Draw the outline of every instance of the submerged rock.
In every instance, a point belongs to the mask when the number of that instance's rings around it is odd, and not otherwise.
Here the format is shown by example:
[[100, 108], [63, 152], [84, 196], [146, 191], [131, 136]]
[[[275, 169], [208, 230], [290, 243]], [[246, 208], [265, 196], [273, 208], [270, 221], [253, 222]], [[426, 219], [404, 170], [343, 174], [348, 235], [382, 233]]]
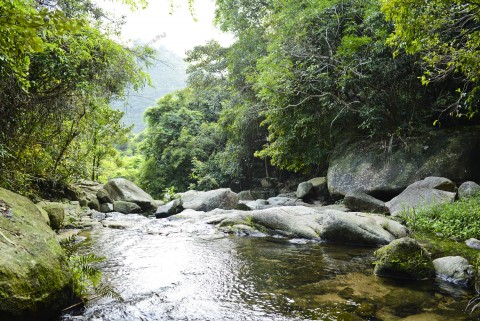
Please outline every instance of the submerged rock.
[[467, 287], [471, 285], [474, 279], [474, 267], [469, 264], [468, 260], [462, 257], [458, 256], [450, 256], [448, 257], [444, 257], [433, 260], [433, 263], [437, 277], [454, 284]]
[[434, 278], [435, 274], [435, 270], [430, 255], [427, 250], [420, 245], [416, 240], [408, 237], [404, 237], [393, 241], [391, 243], [375, 251], [375, 257], [376, 259], [374, 273], [379, 276], [386, 277], [418, 280]]
[[242, 211], [224, 211], [218, 210], [210, 212], [206, 219], [207, 223], [217, 224], [219, 228], [241, 224], [250, 226], [264, 233], [272, 235], [280, 235], [298, 238], [318, 239], [331, 242], [351, 244], [374, 245], [387, 244], [396, 239], [407, 235], [407, 229], [399, 223], [382, 216], [362, 213], [351, 213], [319, 208], [310, 208], [302, 206], [286, 206], [246, 212]]
[[0, 188], [0, 240], [0, 300], [0, 321], [49, 320], [66, 305], [71, 297], [71, 278], [66, 259], [53, 231], [46, 223], [37, 207], [28, 199], [4, 189]]

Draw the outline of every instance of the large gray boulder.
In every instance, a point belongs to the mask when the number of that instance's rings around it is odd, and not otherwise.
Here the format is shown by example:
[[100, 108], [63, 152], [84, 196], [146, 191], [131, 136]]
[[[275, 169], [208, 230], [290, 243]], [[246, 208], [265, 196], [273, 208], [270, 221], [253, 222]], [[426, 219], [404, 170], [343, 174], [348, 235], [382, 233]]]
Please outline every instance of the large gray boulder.
[[205, 192], [192, 190], [181, 194], [182, 205], [184, 209], [190, 209], [198, 211], [210, 211], [218, 208], [221, 209], [233, 209], [237, 206], [239, 199], [238, 195], [229, 189], [225, 188]]
[[360, 213], [350, 213], [327, 209], [298, 206], [288, 206], [250, 211], [227, 211], [217, 210], [210, 213], [206, 223], [216, 224], [221, 228], [227, 231], [237, 225], [249, 225], [260, 231], [274, 235], [281, 235], [298, 238], [318, 239], [338, 243], [373, 245], [387, 244], [396, 239], [407, 235], [407, 229], [399, 223], [379, 215]]
[[470, 286], [473, 282], [475, 275], [475, 270], [473, 266], [469, 264], [468, 260], [462, 257], [458, 256], [447, 256], [449, 257], [444, 257], [433, 260], [433, 263], [437, 277], [451, 283], [465, 287]]
[[380, 199], [387, 200], [395, 196], [412, 183], [429, 176], [447, 177], [457, 183], [471, 180], [480, 182], [480, 169], [478, 165], [480, 158], [480, 126], [473, 126], [459, 129], [435, 130], [419, 139], [413, 139], [406, 141], [407, 147], [403, 143], [393, 144], [384, 149], [379, 143], [369, 142], [359, 142], [338, 146], [332, 154], [327, 176], [329, 192], [335, 197], [339, 198], [353, 191], [361, 191]]
[[382, 214], [389, 213], [389, 211], [384, 202], [364, 193], [360, 192], [351, 192], [346, 195], [344, 199], [344, 203], [350, 210], [355, 211], [374, 213]]
[[122, 178], [116, 178], [108, 181], [104, 186], [105, 189], [114, 201], [122, 201], [134, 203], [140, 206], [143, 211], [150, 211], [156, 209], [154, 200], [151, 196], [136, 185], [132, 182], [126, 179]]
[[413, 210], [440, 204], [453, 202], [456, 196], [455, 192], [446, 191], [445, 189], [453, 190], [450, 183], [449, 185], [450, 180], [444, 178], [432, 177], [428, 177], [423, 180], [416, 182], [407, 187], [401, 194], [386, 203], [391, 215], [396, 216], [404, 212], [409, 212]]
[[480, 186], [476, 183], [471, 181], [467, 181], [467, 182], [462, 183], [458, 189], [458, 196], [460, 199], [468, 197], [474, 196], [480, 193]]
[[46, 223], [38, 208], [28, 199], [4, 189], [0, 188], [0, 317], [1, 321], [50, 320], [63, 308], [68, 304], [71, 297], [71, 277], [66, 259], [53, 231]]
[[385, 277], [420, 280], [433, 278], [435, 275], [435, 270], [431, 260], [431, 257], [427, 250], [415, 240], [408, 237], [404, 237], [393, 241], [388, 245], [382, 247], [375, 251], [375, 266], [374, 273], [379, 276]]

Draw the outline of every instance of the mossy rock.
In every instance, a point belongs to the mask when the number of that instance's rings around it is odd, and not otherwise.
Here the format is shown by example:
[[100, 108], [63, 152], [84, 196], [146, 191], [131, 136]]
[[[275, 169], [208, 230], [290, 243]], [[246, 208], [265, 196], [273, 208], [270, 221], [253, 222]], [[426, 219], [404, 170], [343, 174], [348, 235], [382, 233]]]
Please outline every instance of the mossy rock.
[[478, 160], [480, 156], [480, 125], [441, 130], [434, 130], [416, 138], [412, 138], [394, 143], [386, 150], [381, 142], [371, 141], [356, 141], [352, 143], [345, 143], [336, 147], [330, 158], [330, 164], [327, 175], [329, 192], [335, 199], [339, 199], [351, 192], [360, 191], [382, 200], [387, 201], [397, 195], [411, 184], [428, 176], [445, 177], [457, 183], [468, 181], [480, 181], [480, 166], [478, 166]]
[[43, 320], [49, 320], [70, 302], [71, 295], [71, 278], [64, 253], [55, 237], [55, 233], [46, 223], [37, 207], [28, 199], [7, 190], [0, 188], [0, 248], [0, 309], [0, 320], [4, 321]]
[[60, 229], [63, 225], [65, 218], [65, 206], [61, 203], [47, 202], [49, 203], [40, 203], [40, 206], [47, 212], [49, 219], [50, 223], [50, 227], [55, 230]]
[[382, 247], [375, 251], [375, 257], [376, 259], [374, 273], [379, 276], [386, 277], [407, 279], [420, 280], [434, 278], [435, 276], [435, 270], [430, 255], [427, 250], [420, 245], [416, 240], [408, 237], [404, 237], [393, 241], [388, 245]]

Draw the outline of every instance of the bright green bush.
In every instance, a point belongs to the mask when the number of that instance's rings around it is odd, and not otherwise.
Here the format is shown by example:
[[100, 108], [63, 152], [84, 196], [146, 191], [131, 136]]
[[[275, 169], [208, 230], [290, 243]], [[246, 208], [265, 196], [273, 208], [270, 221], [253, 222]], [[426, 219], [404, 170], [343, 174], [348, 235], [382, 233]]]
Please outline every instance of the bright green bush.
[[403, 215], [409, 227], [416, 231], [420, 231], [436, 233], [440, 233], [445, 237], [460, 238], [458, 239], [480, 238], [480, 194], [473, 197], [462, 199], [452, 203], [437, 205], [408, 213]]

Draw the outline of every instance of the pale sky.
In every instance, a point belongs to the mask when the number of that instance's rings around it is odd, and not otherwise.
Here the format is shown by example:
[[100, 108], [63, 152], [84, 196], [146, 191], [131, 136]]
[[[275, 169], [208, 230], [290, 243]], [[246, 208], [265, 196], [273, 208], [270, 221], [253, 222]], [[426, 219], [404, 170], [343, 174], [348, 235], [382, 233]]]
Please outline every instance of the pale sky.
[[194, 10], [195, 22], [189, 10], [187, 0], [173, 0], [173, 12], [171, 8], [171, 0], [149, 0], [149, 4], [147, 8], [143, 10], [131, 11], [128, 6], [123, 5], [116, 1], [100, 0], [95, 1], [103, 8], [114, 13], [118, 16], [127, 15], [127, 23], [123, 28], [122, 32], [124, 40], [132, 40], [139, 39], [146, 43], [152, 44], [155, 47], [162, 46], [174, 52], [183, 57], [186, 50], [191, 49], [195, 46], [203, 44], [208, 40], [215, 39], [226, 46], [232, 42], [232, 36], [223, 33], [213, 26], [213, 20], [215, 4], [213, 0], [195, 0], [194, 5]]

